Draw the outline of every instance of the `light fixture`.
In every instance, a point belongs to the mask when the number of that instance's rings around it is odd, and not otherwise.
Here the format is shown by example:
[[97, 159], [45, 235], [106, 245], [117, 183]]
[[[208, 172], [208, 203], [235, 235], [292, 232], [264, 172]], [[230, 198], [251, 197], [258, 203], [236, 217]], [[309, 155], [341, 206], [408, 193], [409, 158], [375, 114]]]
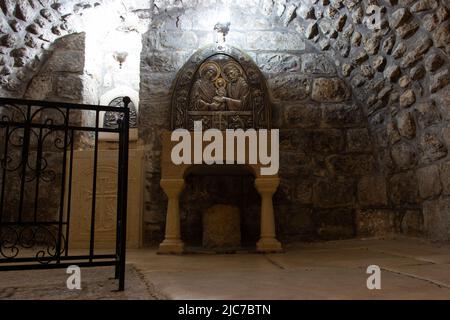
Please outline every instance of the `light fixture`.
[[217, 42], [221, 43], [225, 43], [227, 34], [229, 33], [231, 23], [229, 22], [224, 23], [222, 22], [218, 22], [214, 27], [214, 31], [215, 31], [223, 36], [217, 38]]
[[122, 69], [122, 66], [126, 59], [128, 55], [128, 53], [126, 52], [114, 52], [113, 57], [117, 62], [119, 62], [120, 69]]
[[215, 15], [214, 13], [215, 19], [213, 20], [215, 24], [213, 29], [217, 33], [216, 42], [219, 43], [225, 43], [226, 39], [226, 37], [228, 34], [230, 30], [230, 24], [231, 26], [230, 17], [230, 10], [227, 8], [222, 8], [219, 10], [217, 9]]

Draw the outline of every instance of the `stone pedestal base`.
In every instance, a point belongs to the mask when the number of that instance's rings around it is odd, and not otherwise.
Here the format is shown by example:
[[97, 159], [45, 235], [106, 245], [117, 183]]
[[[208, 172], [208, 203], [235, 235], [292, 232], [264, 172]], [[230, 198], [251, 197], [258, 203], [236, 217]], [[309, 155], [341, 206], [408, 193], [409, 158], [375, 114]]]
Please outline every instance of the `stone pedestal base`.
[[184, 251], [184, 243], [180, 240], [165, 240], [159, 245], [158, 254], [182, 254]]
[[[117, 162], [118, 156], [117, 143], [99, 145], [97, 169], [96, 211], [95, 222], [95, 249], [112, 249], [116, 247], [117, 207], [117, 177], [118, 173]], [[90, 227], [92, 204], [92, 193], [94, 157], [92, 150], [75, 150], [73, 156], [73, 171], [69, 245], [73, 249], [88, 249], [90, 244]], [[130, 143], [129, 158], [127, 228], [127, 247], [134, 249], [141, 247], [142, 241], [142, 221], [144, 150], [143, 146]], [[68, 203], [68, 196], [69, 184], [66, 188], [66, 203]], [[69, 153], [66, 159], [70, 159]]]
[[280, 242], [278, 240], [274, 239], [262, 239], [258, 241], [257, 246], [257, 251], [263, 253], [278, 253], [283, 252], [282, 246]]
[[[172, 160], [172, 150], [176, 146], [176, 142], [171, 140], [171, 132], [167, 131], [163, 133], [162, 142], [163, 149], [161, 159], [161, 185], [168, 198], [168, 204], [166, 216], [166, 221], [165, 240], [160, 246], [159, 253], [183, 253], [183, 245], [181, 241], [180, 224], [179, 196], [184, 186], [184, 179], [187, 174], [188, 169], [192, 166], [187, 164], [175, 165]], [[273, 252], [283, 252], [281, 244], [276, 238], [274, 207], [272, 198], [279, 185], [280, 181], [278, 175], [264, 176], [260, 175], [261, 164], [253, 165], [245, 165], [255, 177], [255, 186], [261, 197], [261, 217], [260, 240], [257, 244], [257, 251], [270, 253]], [[191, 145], [193, 155], [194, 142]], [[218, 223], [227, 223], [226, 219]], [[190, 138], [194, 141], [193, 133]], [[245, 150], [247, 155], [249, 151]]]

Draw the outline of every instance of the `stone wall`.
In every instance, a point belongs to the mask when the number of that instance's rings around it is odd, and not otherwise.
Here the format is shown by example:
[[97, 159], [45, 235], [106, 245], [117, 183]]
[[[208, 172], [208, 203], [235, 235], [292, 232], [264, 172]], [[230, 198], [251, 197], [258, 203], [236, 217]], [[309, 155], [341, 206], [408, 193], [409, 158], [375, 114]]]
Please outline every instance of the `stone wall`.
[[43, 64], [39, 71], [30, 82], [24, 94], [24, 98], [36, 100], [57, 101], [75, 103], [97, 104], [98, 99], [94, 89], [96, 86], [91, 75], [85, 74], [85, 33], [67, 35], [57, 40], [53, 43], [43, 60]]
[[56, 9], [55, 5], [50, 6], [50, 1], [19, 1], [6, 0], [0, 2], [0, 94], [3, 96], [17, 97], [23, 95], [26, 87], [25, 85], [38, 70], [41, 66], [42, 59], [50, 45], [59, 37], [67, 34], [71, 32], [65, 20]]
[[[274, 198], [279, 234], [283, 240], [306, 239], [331, 239], [350, 238], [356, 236], [356, 216], [367, 217], [370, 212], [362, 208], [383, 208], [388, 207], [385, 180], [378, 174], [365, 118], [361, 109], [352, 97], [352, 91], [340, 77], [330, 56], [319, 52], [300, 35], [283, 28], [274, 27], [270, 19], [257, 12], [247, 13], [238, 5], [231, 8], [231, 32], [225, 43], [241, 49], [250, 55], [265, 75], [273, 102], [273, 126], [280, 129], [281, 161], [280, 168], [281, 186]], [[160, 171], [159, 156], [161, 149], [160, 135], [162, 130], [170, 129], [170, 113], [171, 90], [178, 71], [186, 60], [199, 48], [214, 42], [214, 33], [208, 23], [203, 23], [200, 15], [215, 16], [214, 8], [206, 6], [193, 9], [177, 9], [176, 14], [163, 11], [153, 16], [150, 30], [144, 35], [143, 42], [140, 97], [141, 105], [140, 137], [146, 141], [147, 184], [144, 221], [147, 242], [159, 242], [163, 236], [166, 200], [159, 188]], [[210, 180], [198, 177], [195, 188], [189, 184], [182, 201], [182, 223], [185, 236], [196, 241], [201, 233], [201, 212], [198, 203], [212, 205], [211, 199], [223, 203], [227, 195], [215, 192], [216, 188]], [[229, 199], [239, 199], [235, 192], [243, 182], [250, 190], [242, 217], [249, 217], [242, 227], [257, 236], [259, 199], [250, 181], [222, 181], [220, 190], [229, 190]], [[227, 202], [239, 206], [239, 200]], [[218, 181], [225, 178], [214, 178]]]
[[[449, 214], [446, 188], [448, 172], [447, 138], [448, 116], [448, 8], [446, 3], [437, 1], [280, 1], [262, 1], [258, 9], [257, 1], [244, 1], [241, 8], [231, 8], [231, 30], [227, 43], [240, 47], [252, 56], [266, 75], [274, 98], [275, 125], [282, 129], [282, 187], [276, 198], [281, 233], [295, 235], [318, 235], [325, 238], [350, 237], [356, 233], [361, 236], [383, 235], [397, 233], [420, 236], [424, 230], [427, 236], [436, 239], [448, 239]], [[143, 75], [153, 73], [150, 78], [141, 77], [141, 98], [147, 98], [150, 106], [157, 97], [159, 107], [167, 111], [167, 94], [154, 85], [163, 82], [168, 91], [177, 70], [194, 50], [214, 39], [207, 17], [216, 18], [213, 4], [203, 1], [193, 1], [183, 5], [156, 2], [150, 31], [144, 36], [145, 58], [152, 57], [142, 68]], [[158, 226], [163, 217], [163, 211], [156, 215], [152, 214], [153, 196], [147, 204], [150, 232], [162, 230]], [[373, 4], [381, 6], [381, 29], [373, 30], [369, 18], [373, 18], [367, 8]], [[345, 83], [352, 88], [355, 100], [340, 94]], [[155, 121], [164, 125], [167, 114], [158, 108], [159, 117]], [[150, 181], [158, 176], [158, 166], [151, 165]], [[153, 136], [150, 145], [158, 149], [158, 138]]]
[[[146, 25], [141, 60], [141, 98], [140, 135], [147, 143], [147, 175], [145, 211], [147, 242], [161, 238], [165, 201], [159, 186], [159, 130], [169, 127], [169, 98], [176, 72], [194, 51], [215, 40], [212, 28], [228, 6], [231, 29], [226, 42], [247, 51], [267, 76], [274, 104], [274, 124], [282, 129], [282, 174], [290, 183], [284, 183], [276, 197], [281, 232], [289, 239], [298, 236], [345, 237], [357, 234], [363, 236], [392, 234], [398, 232], [415, 235], [424, 230], [427, 237], [440, 240], [450, 240], [449, 149], [450, 145], [449, 72], [450, 37], [449, 2], [444, 0], [247, 0], [236, 2], [221, 0], [134, 0], [127, 3], [127, 11], [119, 15], [128, 21], [126, 12]], [[0, 7], [0, 95], [22, 97], [29, 80], [40, 68], [42, 55], [54, 39], [66, 33], [85, 31], [83, 20], [93, 10], [101, 11], [119, 4], [119, 1], [28, 1], [19, 3], [8, 0], [2, 2]], [[377, 5], [381, 10], [380, 28], [373, 28], [373, 15], [369, 5]]]
[[[24, 94], [24, 98], [33, 100], [56, 101], [75, 103], [87, 103], [92, 102], [92, 90], [89, 90], [90, 77], [84, 74], [85, 56], [85, 33], [71, 34], [56, 40], [42, 58], [42, 66], [37, 74], [31, 80]], [[56, 219], [60, 205], [60, 195], [63, 154], [59, 141], [64, 141], [64, 132], [56, 130], [51, 131], [43, 129], [41, 133], [43, 150], [41, 162], [42, 171], [39, 180], [39, 192], [36, 193], [36, 174], [38, 147], [38, 130], [34, 131], [36, 135], [31, 135], [29, 157], [29, 166], [27, 170], [27, 179], [24, 186], [25, 194], [23, 203], [24, 219], [32, 219], [35, 203], [37, 207], [38, 219], [45, 219], [49, 220]], [[14, 221], [17, 217], [21, 184], [21, 170], [7, 172], [5, 179], [8, 186], [5, 191], [5, 202], [4, 213], [7, 219]], [[8, 153], [13, 163], [18, 163], [22, 155], [21, 143], [17, 143], [23, 134], [22, 130], [17, 130], [17, 134], [13, 135], [9, 141]], [[63, 124], [64, 120], [60, 113], [55, 110], [44, 110], [34, 115], [34, 120], [43, 123]], [[72, 110], [70, 114], [70, 125], [81, 125], [83, 116], [78, 110]], [[74, 140], [77, 150], [81, 140], [88, 141], [88, 137], [81, 133], [77, 133]], [[10, 169], [15, 166], [10, 164]], [[31, 112], [37, 112], [36, 108]], [[21, 123], [24, 119], [18, 119]], [[1, 134], [5, 132], [3, 127]]]

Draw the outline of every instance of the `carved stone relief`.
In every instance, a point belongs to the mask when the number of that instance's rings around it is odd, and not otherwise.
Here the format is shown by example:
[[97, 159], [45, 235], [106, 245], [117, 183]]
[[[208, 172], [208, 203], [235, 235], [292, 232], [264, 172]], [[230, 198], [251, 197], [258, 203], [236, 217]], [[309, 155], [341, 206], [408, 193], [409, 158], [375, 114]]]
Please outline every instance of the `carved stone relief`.
[[[118, 127], [116, 126], [118, 126], [117, 122], [121, 116], [123, 115], [115, 112], [106, 112], [104, 117], [103, 126], [105, 128], [113, 129]], [[136, 108], [133, 102], [131, 102], [128, 106], [130, 110], [130, 114], [129, 125], [130, 128], [137, 128], [137, 115]], [[125, 97], [117, 97], [109, 103], [109, 106], [120, 107], [124, 107], [123, 98]]]
[[235, 48], [219, 46], [211, 46], [194, 54], [181, 70], [177, 79], [172, 100], [172, 129], [183, 128], [193, 130], [195, 121], [202, 121], [204, 128], [216, 128], [221, 130], [243, 128], [270, 128], [270, 110], [264, 77], [250, 58]]

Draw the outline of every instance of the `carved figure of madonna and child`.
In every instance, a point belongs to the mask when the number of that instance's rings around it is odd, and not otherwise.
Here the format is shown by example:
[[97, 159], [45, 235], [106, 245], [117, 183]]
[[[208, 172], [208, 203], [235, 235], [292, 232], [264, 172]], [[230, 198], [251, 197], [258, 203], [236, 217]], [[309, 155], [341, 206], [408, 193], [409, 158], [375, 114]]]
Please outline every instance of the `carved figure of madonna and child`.
[[198, 78], [192, 87], [190, 109], [193, 111], [245, 111], [249, 109], [250, 92], [250, 88], [247, 82], [244, 71], [238, 63], [233, 61], [226, 61], [221, 64], [219, 62], [208, 60], [199, 67]]

